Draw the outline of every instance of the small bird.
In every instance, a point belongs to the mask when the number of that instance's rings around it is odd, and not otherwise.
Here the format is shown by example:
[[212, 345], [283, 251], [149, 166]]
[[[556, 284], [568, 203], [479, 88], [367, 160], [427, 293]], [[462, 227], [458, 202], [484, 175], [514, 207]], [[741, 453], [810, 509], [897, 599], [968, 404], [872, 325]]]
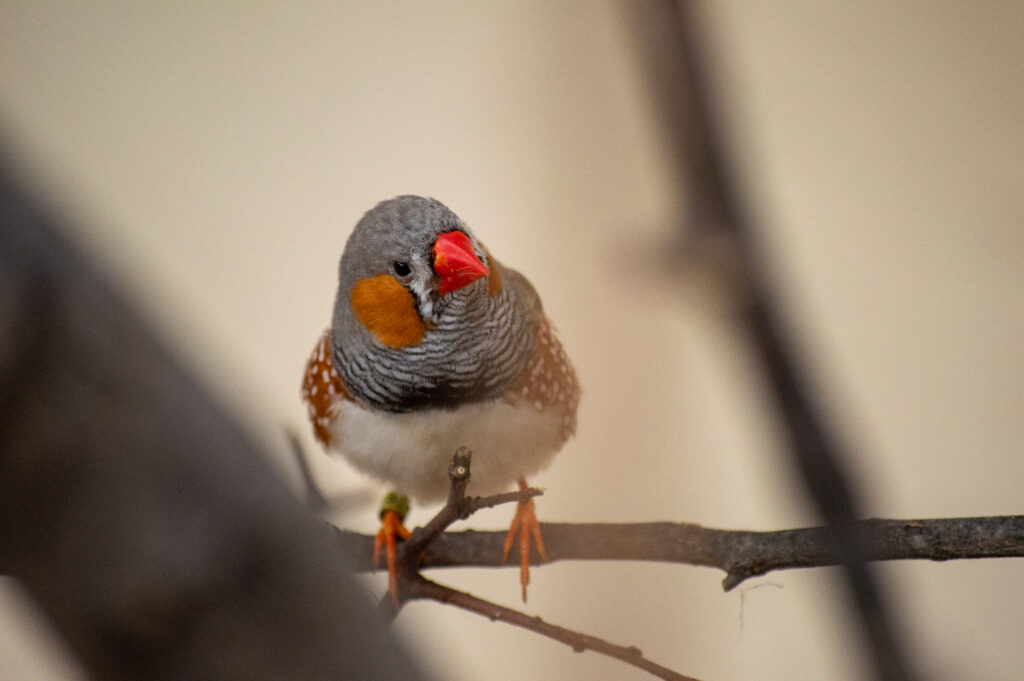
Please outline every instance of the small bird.
[[[577, 377], [531, 283], [520, 273], [497, 262], [459, 217], [437, 200], [408, 195], [381, 202], [358, 221], [341, 256], [338, 287], [331, 327], [324, 332], [307, 363], [302, 389], [316, 438], [328, 449], [341, 453], [355, 468], [393, 487], [381, 507], [382, 526], [375, 543], [375, 565], [385, 547], [393, 601], [398, 602], [395, 537], [409, 538], [403, 520], [409, 509], [409, 496], [421, 503], [445, 499], [449, 486], [447, 468], [454, 452], [464, 444], [474, 452], [470, 491], [481, 496], [506, 491], [515, 483], [525, 490], [527, 477], [539, 472], [575, 433], [579, 392]], [[547, 559], [532, 499], [519, 505], [503, 546], [503, 561], [519, 537], [522, 597], [526, 601], [531, 537], [542, 559]]]

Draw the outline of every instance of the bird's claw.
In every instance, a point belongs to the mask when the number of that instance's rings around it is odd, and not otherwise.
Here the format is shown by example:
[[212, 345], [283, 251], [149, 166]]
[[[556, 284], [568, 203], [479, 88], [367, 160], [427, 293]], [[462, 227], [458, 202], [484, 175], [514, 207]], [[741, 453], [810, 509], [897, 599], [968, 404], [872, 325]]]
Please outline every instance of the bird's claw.
[[404, 540], [410, 538], [410, 533], [403, 524], [403, 518], [394, 510], [387, 509], [381, 512], [381, 527], [374, 540], [373, 564], [374, 570], [378, 567], [382, 550], [385, 554], [389, 576], [389, 590], [393, 604], [397, 608], [399, 604], [399, 586], [397, 566], [396, 535]]
[[[527, 590], [530, 580], [530, 556], [531, 538], [537, 549], [538, 554], [543, 561], [548, 560], [536, 514], [534, 502], [532, 498], [518, 504], [516, 512], [509, 530], [504, 540], [502, 561], [505, 562], [517, 536], [519, 540], [520, 564], [520, 580], [522, 591], [522, 599], [525, 604], [527, 600]], [[521, 478], [519, 484], [521, 490], [528, 489], [525, 480]]]

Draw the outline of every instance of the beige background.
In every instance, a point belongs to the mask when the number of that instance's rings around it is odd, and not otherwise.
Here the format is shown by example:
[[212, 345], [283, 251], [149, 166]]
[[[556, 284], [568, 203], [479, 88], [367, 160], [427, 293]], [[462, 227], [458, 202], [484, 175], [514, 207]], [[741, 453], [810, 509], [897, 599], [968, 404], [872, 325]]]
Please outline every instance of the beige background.
[[[682, 200], [622, 17], [629, 2], [433, 3], [77, 3], [0, 0], [0, 125], [38, 183], [76, 220], [80, 239], [128, 286], [137, 302], [271, 446], [282, 452], [281, 425], [306, 426], [297, 388], [306, 355], [329, 318], [338, 255], [351, 226], [375, 201], [408, 191], [436, 196], [462, 215], [500, 258], [526, 272], [542, 293], [586, 388], [578, 437], [536, 483], [549, 489], [539, 506], [545, 520], [688, 520], [719, 527], [777, 529], [815, 522], [777, 449], [776, 434], [744, 345], [715, 301], [662, 264]], [[727, 125], [806, 364], [851, 446], [873, 516], [920, 517], [1020, 513], [1024, 467], [1024, 76], [1024, 8], [1018, 3], [780, 3], [735, 1], [702, 5]], [[553, 565], [535, 571], [528, 612], [642, 649], [654, 660], [705, 680], [866, 678], [858, 641], [848, 628], [832, 569], [776, 573], [723, 595], [715, 570], [610, 562]], [[1024, 666], [1024, 562], [1006, 560], [881, 566], [916, 659], [930, 678], [1018, 679]], [[649, 678], [630, 668], [438, 605], [412, 604], [397, 626], [440, 678]], [[9, 580], [0, 581], [0, 679], [80, 678]], [[376, 491], [341, 462], [317, 458], [317, 468], [329, 489], [351, 494], [339, 523], [372, 530]], [[514, 571], [451, 571], [438, 579], [514, 606], [518, 590]], [[504, 508], [472, 519], [475, 527], [500, 528], [510, 513]]]

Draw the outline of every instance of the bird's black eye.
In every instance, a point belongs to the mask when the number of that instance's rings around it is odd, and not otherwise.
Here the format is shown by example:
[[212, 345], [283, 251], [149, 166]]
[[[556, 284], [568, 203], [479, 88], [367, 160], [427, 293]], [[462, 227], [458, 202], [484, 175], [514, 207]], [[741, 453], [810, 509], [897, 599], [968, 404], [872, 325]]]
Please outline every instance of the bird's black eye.
[[392, 264], [392, 268], [394, 272], [397, 276], [402, 277], [408, 276], [411, 273], [411, 269], [408, 263], [400, 261], [397, 261]]

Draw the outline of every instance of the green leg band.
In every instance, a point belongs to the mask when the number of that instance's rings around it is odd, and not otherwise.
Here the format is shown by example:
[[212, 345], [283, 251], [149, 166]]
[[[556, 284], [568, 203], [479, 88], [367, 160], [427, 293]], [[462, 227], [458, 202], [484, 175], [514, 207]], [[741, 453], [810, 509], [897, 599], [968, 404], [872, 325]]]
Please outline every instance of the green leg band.
[[397, 514], [400, 521], [403, 521], [410, 509], [410, 502], [407, 496], [394, 492], [390, 492], [384, 498], [381, 504], [380, 511], [380, 517], [382, 518], [386, 511], [391, 511]]

